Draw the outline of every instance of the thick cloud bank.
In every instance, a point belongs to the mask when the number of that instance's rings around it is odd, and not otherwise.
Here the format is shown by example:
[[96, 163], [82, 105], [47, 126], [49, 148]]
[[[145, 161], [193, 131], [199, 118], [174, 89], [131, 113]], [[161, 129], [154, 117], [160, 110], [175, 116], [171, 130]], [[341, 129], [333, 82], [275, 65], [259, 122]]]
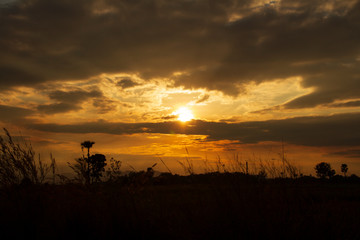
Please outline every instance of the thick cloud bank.
[[[360, 97], [360, 2], [356, 0], [322, 1], [318, 0], [304, 1], [283, 0], [275, 1], [227, 0], [223, 1], [203, 0], [176, 0], [172, 1], [150, 0], [22, 0], [0, 8], [0, 85], [3, 90], [16, 86], [31, 86], [48, 81], [82, 79], [104, 73], [113, 73], [122, 72], [139, 74], [144, 80], [156, 77], [172, 78], [177, 84], [190, 88], [203, 88], [219, 90], [231, 95], [238, 95], [241, 91], [241, 85], [251, 82], [257, 83], [296, 76], [302, 77], [302, 87], [313, 87], [313, 92], [287, 103], [286, 108], [298, 108], [311, 107], [321, 104], [329, 104], [336, 100], [356, 99]], [[64, 103], [56, 105], [42, 106], [39, 110], [47, 112], [67, 111], [73, 109]], [[123, 80], [118, 83], [123, 89], [132, 85], [131, 80]]]

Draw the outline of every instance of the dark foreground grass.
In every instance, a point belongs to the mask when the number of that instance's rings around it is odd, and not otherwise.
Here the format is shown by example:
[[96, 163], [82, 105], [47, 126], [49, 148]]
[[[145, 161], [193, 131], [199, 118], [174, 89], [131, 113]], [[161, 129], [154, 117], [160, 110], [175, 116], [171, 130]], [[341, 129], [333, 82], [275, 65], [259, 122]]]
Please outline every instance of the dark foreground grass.
[[218, 174], [205, 177], [193, 176], [162, 179], [153, 179], [152, 183], [145, 186], [135, 186], [124, 182], [93, 185], [87, 187], [75, 184], [14, 186], [1, 191], [0, 214], [0, 236], [27, 239], [160, 239], [360, 239], [360, 184], [356, 181], [349, 182], [343, 181], [338, 182], [322, 181], [314, 179], [306, 181], [302, 179], [292, 180], [262, 180], [240, 176]]

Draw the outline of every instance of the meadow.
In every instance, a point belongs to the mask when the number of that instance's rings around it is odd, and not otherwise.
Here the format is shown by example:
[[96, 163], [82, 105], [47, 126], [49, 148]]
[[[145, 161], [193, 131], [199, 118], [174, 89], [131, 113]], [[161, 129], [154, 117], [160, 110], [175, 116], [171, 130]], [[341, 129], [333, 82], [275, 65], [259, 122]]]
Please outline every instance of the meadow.
[[[14, 142], [9, 134], [7, 139], [1, 137], [0, 202], [0, 236], [23, 239], [142, 239], [271, 239], [360, 239], [360, 179], [355, 175], [347, 177], [338, 175], [327, 178], [317, 178], [299, 174], [291, 175], [282, 168], [271, 166], [261, 168], [256, 172], [249, 173], [245, 163], [244, 171], [233, 172], [217, 170], [201, 174], [192, 173], [182, 176], [168, 172], [154, 175], [153, 166], [148, 167], [147, 171], [122, 173], [119, 161], [111, 161], [103, 172], [99, 167], [102, 179], [92, 175], [92, 180], [86, 180], [86, 164], [81, 165], [86, 158], [78, 158], [78, 165], [71, 165], [79, 175], [71, 179], [55, 173], [55, 164], [46, 165], [37, 158], [30, 145], [25, 146]], [[191, 161], [184, 160], [183, 166], [191, 172]], [[271, 171], [279, 173], [278, 177], [269, 177]]]

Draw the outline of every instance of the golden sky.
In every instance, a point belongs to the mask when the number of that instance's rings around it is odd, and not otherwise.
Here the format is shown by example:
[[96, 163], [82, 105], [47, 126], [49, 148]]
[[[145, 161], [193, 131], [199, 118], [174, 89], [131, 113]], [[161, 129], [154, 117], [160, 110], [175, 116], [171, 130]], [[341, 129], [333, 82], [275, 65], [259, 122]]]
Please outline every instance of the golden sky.
[[323, 161], [330, 162], [338, 173], [342, 163], [348, 163], [350, 173], [360, 173], [360, 0], [303, 1], [227, 0], [223, 1], [203, 0], [134, 0], [7, 0], [0, 3], [0, 123], [14, 135], [23, 135], [32, 142], [36, 150], [46, 156], [52, 152], [62, 169], [66, 169], [66, 163], [81, 155], [80, 142], [87, 140], [96, 141], [92, 151], [114, 157], [141, 171], [157, 162], [159, 171], [167, 171], [159, 160], [163, 159], [176, 173], [182, 171], [178, 162], [188, 158], [196, 163], [198, 172], [204, 171], [205, 161], [213, 163], [220, 158], [230, 167], [233, 160], [241, 157], [242, 161], [276, 161], [284, 145], [287, 158], [305, 172], [314, 174], [314, 164]]

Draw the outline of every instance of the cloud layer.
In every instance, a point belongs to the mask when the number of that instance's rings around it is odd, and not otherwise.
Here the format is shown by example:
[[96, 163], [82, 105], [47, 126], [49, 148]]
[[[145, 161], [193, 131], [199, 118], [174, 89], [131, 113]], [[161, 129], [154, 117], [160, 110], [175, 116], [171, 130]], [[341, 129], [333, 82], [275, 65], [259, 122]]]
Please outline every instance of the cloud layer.
[[[0, 9], [0, 85], [4, 90], [16, 86], [35, 86], [40, 83], [58, 80], [73, 80], [86, 78], [104, 73], [136, 73], [144, 79], [159, 77], [173, 79], [176, 84], [190, 88], [203, 88], [220, 91], [235, 96], [243, 91], [242, 85], [252, 82], [257, 83], [298, 76], [302, 78], [303, 87], [313, 89], [312, 93], [293, 100], [285, 104], [285, 108], [306, 108], [341, 100], [360, 98], [360, 60], [360, 2], [355, 0], [329, 1], [295, 1], [291, 0], [273, 1], [229, 0], [223, 1], [201, 0], [192, 1], [184, 0], [166, 1], [144, 0], [135, 1], [125, 0], [80, 0], [76, 1], [64, 0], [24, 0]], [[41, 106], [39, 110], [49, 112], [70, 110], [63, 102], [56, 105]], [[124, 89], [137, 84], [129, 79], [123, 79], [117, 83]]]
[[76, 124], [69, 124], [65, 125], [55, 124], [28, 124], [30, 128], [47, 132], [68, 133], [103, 133], [120, 135], [124, 134], [147, 133], [174, 134], [206, 135], [208, 140], [237, 140], [241, 143], [257, 143], [267, 141], [282, 141], [298, 145], [309, 146], [358, 146], [360, 143], [360, 114], [356, 114], [341, 114], [325, 117], [300, 117], [281, 120], [275, 120], [251, 122], [235, 123], [208, 122], [195, 120], [186, 125], [178, 122], [146, 123], [113, 123], [104, 121]]

